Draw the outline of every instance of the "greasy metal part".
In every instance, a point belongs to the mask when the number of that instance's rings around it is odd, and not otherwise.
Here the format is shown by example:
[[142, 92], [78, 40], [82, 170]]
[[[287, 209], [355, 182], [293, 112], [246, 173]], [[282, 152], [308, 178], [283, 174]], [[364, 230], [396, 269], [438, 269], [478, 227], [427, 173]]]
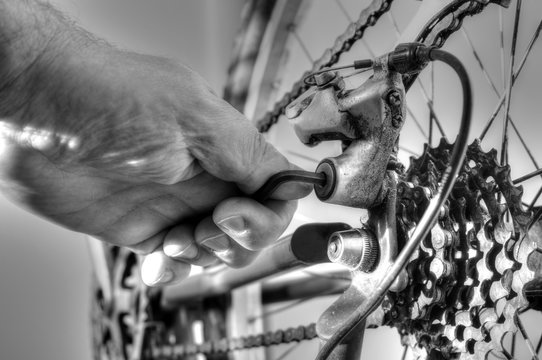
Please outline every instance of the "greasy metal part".
[[302, 142], [311, 145], [323, 140], [351, 140], [350, 144], [339, 157], [323, 159], [315, 172], [325, 174], [328, 180], [325, 185], [315, 186], [316, 195], [323, 201], [335, 204], [363, 208], [369, 208], [379, 204], [385, 198], [387, 185], [385, 179], [385, 174], [390, 156], [394, 147], [405, 116], [406, 108], [403, 100], [405, 95], [400, 74], [388, 70], [387, 56], [374, 60], [374, 75], [358, 88], [345, 91], [342, 79], [335, 74], [323, 73], [318, 77], [330, 76], [320, 81], [325, 85], [319, 85], [302, 95], [287, 108], [287, 114], [294, 126], [296, 133]]
[[343, 265], [351, 269], [359, 269], [364, 272], [370, 272], [374, 267], [378, 259], [378, 241], [372, 232], [368, 229], [350, 229], [352, 230], [340, 231], [332, 234], [329, 241], [327, 254], [331, 262]]
[[[531, 215], [521, 209], [521, 189], [512, 185], [509, 167], [498, 165], [495, 151], [484, 153], [477, 142], [468, 147], [466, 160], [448, 202], [441, 210], [437, 224], [433, 228], [431, 236], [422, 242], [408, 265], [409, 285], [406, 290], [395, 294], [389, 292], [380, 309], [386, 314], [384, 323], [398, 327], [404, 342], [410, 346], [416, 358], [422, 359], [438, 357], [468, 359], [485, 359], [489, 352], [499, 358], [505, 358], [506, 352], [503, 342], [506, 335], [517, 330], [515, 319], [519, 312], [529, 306], [527, 286], [539, 277], [540, 262], [536, 250], [541, 243], [542, 227], [537, 220], [527, 231]], [[452, 145], [442, 141], [438, 148], [427, 148], [421, 158], [414, 159], [398, 191], [398, 237], [401, 242], [409, 236], [432, 195], [432, 189], [438, 186], [437, 179], [449, 160], [449, 155]], [[515, 227], [506, 222], [504, 213], [510, 211]], [[498, 191], [506, 201], [506, 207], [496, 201]]]
[[[379, 260], [375, 268], [372, 272], [368, 273], [358, 267], [350, 270], [352, 279], [351, 285], [320, 317], [317, 323], [317, 332], [319, 337], [323, 340], [327, 340], [341, 327], [352, 312], [355, 309], [373, 292], [375, 287], [380, 281], [382, 277], [393, 263], [398, 252], [396, 235], [395, 214], [396, 209], [395, 198], [395, 174], [388, 174], [392, 188], [385, 204], [378, 208], [371, 209], [367, 227], [371, 229], [378, 240], [379, 252]], [[368, 325], [377, 324], [380, 319], [369, 319]], [[397, 284], [401, 288], [403, 284]]]
[[288, 106], [285, 111], [286, 116], [290, 119], [297, 136], [302, 143], [312, 146], [317, 144], [321, 141], [334, 140], [352, 140], [360, 137], [359, 129], [354, 120], [348, 112], [340, 112], [338, 103], [342, 97], [345, 87], [344, 80], [334, 72], [325, 72], [315, 76], [317, 86], [313, 87], [299, 97]]
[[329, 223], [325, 224], [310, 224], [299, 227], [293, 235], [282, 238], [271, 247], [266, 250], [265, 257], [258, 258], [251, 264], [241, 269], [228, 268], [224, 265], [206, 269], [203, 273], [190, 277], [178, 285], [165, 288], [162, 295], [162, 305], [166, 308], [173, 308], [179, 304], [196, 301], [202, 298], [226, 293], [233, 289], [258, 280], [306, 265], [329, 262], [327, 255], [327, 244], [332, 233], [351, 228], [347, 225], [342, 223]]

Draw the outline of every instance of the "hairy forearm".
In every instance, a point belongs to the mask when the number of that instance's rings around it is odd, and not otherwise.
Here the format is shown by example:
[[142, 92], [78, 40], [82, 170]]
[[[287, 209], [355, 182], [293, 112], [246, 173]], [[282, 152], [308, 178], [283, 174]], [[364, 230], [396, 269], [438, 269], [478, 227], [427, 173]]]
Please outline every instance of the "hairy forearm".
[[179, 104], [194, 102], [202, 89], [183, 85], [197, 83], [192, 72], [173, 61], [119, 50], [87, 33], [50, 6], [35, 0], [0, 0], [0, 47], [5, 60], [0, 66], [0, 134], [21, 146], [39, 151], [58, 166], [77, 166], [117, 172], [129, 176], [135, 175], [158, 180], [176, 178], [163, 164], [165, 158], [186, 153], [186, 146], [177, 122], [186, 108]]
[[[35, 120], [29, 118], [33, 107], [44, 107], [44, 102], [52, 100], [46, 97], [55, 97], [55, 93], [58, 87], [62, 88], [61, 82], [68, 76], [70, 71], [69, 64], [77, 61], [74, 57], [85, 52], [97, 42], [64, 17], [50, 5], [38, 0], [0, 0], [0, 116], [4, 120], [20, 126], [27, 125]], [[46, 124], [51, 127], [55, 124]]]
[[[47, 62], [72, 41], [76, 38], [76, 33], [67, 21], [54, 9], [49, 5], [36, 0], [0, 0], [0, 82], [3, 100], [12, 93], [16, 91], [23, 91], [24, 81], [29, 79], [32, 74], [33, 67], [42, 65]], [[11, 107], [9, 103], [3, 102], [0, 111], [4, 112]]]

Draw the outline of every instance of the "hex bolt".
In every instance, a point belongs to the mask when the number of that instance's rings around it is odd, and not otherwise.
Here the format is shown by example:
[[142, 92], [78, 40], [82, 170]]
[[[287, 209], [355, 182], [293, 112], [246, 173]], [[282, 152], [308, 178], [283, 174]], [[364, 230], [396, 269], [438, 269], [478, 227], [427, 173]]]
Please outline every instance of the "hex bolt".
[[399, 107], [401, 104], [401, 97], [400, 93], [396, 90], [393, 90], [388, 93], [387, 100], [390, 105], [395, 107]]
[[341, 255], [339, 253], [342, 245], [341, 241], [339, 237], [333, 237], [330, 241], [328, 247], [328, 254], [330, 258], [337, 258]]
[[371, 272], [375, 267], [378, 257], [379, 248], [377, 239], [372, 232], [367, 229], [350, 229], [352, 230], [339, 231], [332, 234], [328, 243], [327, 255], [330, 261], [336, 263], [344, 265], [352, 269], [358, 269], [365, 272]]
[[337, 74], [331, 71], [327, 71], [314, 75], [315, 82], [318, 87], [322, 87], [330, 83], [330, 82], [336, 78]]
[[392, 117], [392, 125], [396, 128], [400, 127], [402, 123], [403, 119], [402, 115], [398, 114], [397, 114]]

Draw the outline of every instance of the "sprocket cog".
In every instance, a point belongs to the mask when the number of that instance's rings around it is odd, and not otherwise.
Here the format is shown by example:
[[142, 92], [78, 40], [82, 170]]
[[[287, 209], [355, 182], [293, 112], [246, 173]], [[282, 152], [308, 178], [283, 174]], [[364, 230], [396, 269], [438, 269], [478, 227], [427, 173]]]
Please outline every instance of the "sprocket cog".
[[[510, 177], [510, 167], [499, 165], [495, 149], [484, 153], [478, 140], [468, 147], [466, 159], [449, 198], [441, 210], [436, 224], [428, 237], [424, 239], [408, 264], [409, 285], [400, 293], [389, 292], [381, 307], [386, 312], [384, 323], [397, 328], [404, 344], [410, 346], [419, 359], [485, 359], [490, 352], [501, 359], [509, 356], [503, 344], [505, 334], [517, 331], [516, 319], [518, 312], [530, 307], [524, 291], [526, 285], [540, 281], [540, 262], [534, 260], [541, 245], [542, 227], [538, 221], [532, 221], [532, 213], [524, 210], [522, 203], [522, 188], [514, 186]], [[439, 186], [438, 180], [449, 162], [453, 146], [443, 139], [436, 148], [426, 146], [422, 156], [411, 159], [411, 164], [402, 177], [398, 188], [397, 223], [399, 244], [405, 244], [423, 214], [432, 195]]]

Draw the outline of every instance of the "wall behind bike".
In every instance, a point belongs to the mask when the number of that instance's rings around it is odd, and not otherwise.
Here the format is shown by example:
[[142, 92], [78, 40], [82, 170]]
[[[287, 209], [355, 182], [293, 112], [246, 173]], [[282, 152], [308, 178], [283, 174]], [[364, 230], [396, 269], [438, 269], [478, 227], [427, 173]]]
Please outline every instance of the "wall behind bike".
[[[0, 197], [0, 359], [13, 360], [90, 360], [90, 329], [88, 323], [89, 305], [90, 265], [83, 236], [59, 228], [21, 210]], [[180, 59], [204, 76], [216, 90], [220, 90], [225, 78], [233, 37], [237, 29], [242, 0], [231, 0], [226, 2], [219, 0], [190, 1], [162, 0], [158, 2], [145, 0], [50, 0], [54, 4], [89, 30], [123, 48]]]

